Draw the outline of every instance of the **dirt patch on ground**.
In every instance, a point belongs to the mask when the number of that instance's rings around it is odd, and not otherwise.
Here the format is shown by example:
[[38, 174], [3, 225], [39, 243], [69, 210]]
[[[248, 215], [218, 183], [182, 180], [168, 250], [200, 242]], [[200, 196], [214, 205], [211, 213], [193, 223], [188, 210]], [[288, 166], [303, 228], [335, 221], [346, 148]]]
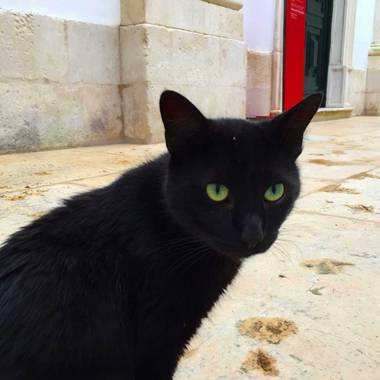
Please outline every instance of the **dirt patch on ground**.
[[257, 349], [256, 351], [250, 351], [242, 365], [242, 370], [246, 372], [250, 371], [257, 370], [261, 371], [264, 375], [269, 376], [279, 376], [279, 371], [276, 364], [276, 359], [274, 358], [265, 351], [261, 349]]
[[358, 191], [351, 189], [343, 187], [339, 184], [331, 184], [333, 185], [329, 185], [321, 189], [320, 192], [330, 192], [339, 193], [356, 194], [360, 194]]
[[341, 272], [347, 266], [353, 266], [354, 264], [348, 262], [344, 262], [333, 260], [326, 258], [321, 258], [323, 259], [318, 259], [308, 260], [302, 263], [301, 265], [309, 269], [310, 269], [319, 274], [337, 274]]
[[294, 322], [281, 318], [276, 317], [272, 318], [268, 317], [259, 317], [255, 318], [250, 318], [243, 321], [239, 324], [239, 331], [242, 335], [257, 339], [266, 341], [270, 343], [277, 344], [281, 342], [285, 338], [289, 336], [297, 333], [298, 329]]
[[124, 165], [130, 165], [132, 162], [129, 160], [124, 159], [126, 160], [121, 160], [117, 161], [117, 164]]
[[38, 196], [47, 191], [45, 190], [37, 190], [28, 189], [16, 194], [4, 194], [0, 196], [2, 198], [8, 201], [18, 201], [23, 200], [30, 196]]
[[347, 207], [354, 210], [359, 211], [371, 213], [373, 213], [375, 207], [362, 204], [348, 205], [349, 204], [345, 205]]
[[53, 173], [46, 171], [39, 171], [41, 172], [36, 172], [32, 173], [33, 175], [42, 176], [50, 175]]
[[367, 173], [361, 173], [354, 175], [348, 178], [353, 179], [357, 179], [361, 180], [362, 179], [369, 178], [380, 179], [380, 177]]
[[312, 159], [308, 161], [308, 162], [320, 165], [329, 166], [341, 166], [349, 164], [348, 162], [339, 161], [335, 161], [323, 159]]

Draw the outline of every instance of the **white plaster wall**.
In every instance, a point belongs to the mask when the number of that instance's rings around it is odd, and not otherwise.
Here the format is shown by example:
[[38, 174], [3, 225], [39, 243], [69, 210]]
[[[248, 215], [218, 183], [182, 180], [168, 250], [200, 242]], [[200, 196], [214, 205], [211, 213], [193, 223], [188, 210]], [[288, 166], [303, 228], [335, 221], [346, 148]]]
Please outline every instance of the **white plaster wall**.
[[35, 0], [0, 0], [0, 9], [43, 15], [65, 19], [105, 25], [120, 25], [120, 0]]
[[244, 0], [244, 6], [243, 10], [244, 14], [244, 19], [245, 39], [248, 50], [263, 53], [273, 52], [275, 16], [275, 0]]
[[353, 58], [352, 62], [353, 68], [358, 69], [366, 70], [368, 65], [368, 54], [369, 48], [373, 39], [373, 29], [375, 6], [375, 0], [357, 0], [357, 4], [355, 22], [355, 27], [353, 49]]
[[374, 25], [373, 34], [373, 41], [375, 44], [380, 45], [380, 0], [376, 0], [375, 11]]

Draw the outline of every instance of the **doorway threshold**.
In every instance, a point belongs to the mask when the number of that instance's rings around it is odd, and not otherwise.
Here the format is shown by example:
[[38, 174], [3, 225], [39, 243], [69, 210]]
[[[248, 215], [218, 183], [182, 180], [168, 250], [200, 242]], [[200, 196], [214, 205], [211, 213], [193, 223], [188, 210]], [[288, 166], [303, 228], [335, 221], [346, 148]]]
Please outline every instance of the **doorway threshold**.
[[[344, 118], [348, 118], [352, 116], [353, 108], [351, 107], [343, 107], [341, 108], [321, 108], [318, 110], [316, 115], [314, 116], [313, 121], [322, 121], [340, 119]], [[272, 118], [282, 113], [280, 110], [272, 110], [270, 113], [270, 117]]]

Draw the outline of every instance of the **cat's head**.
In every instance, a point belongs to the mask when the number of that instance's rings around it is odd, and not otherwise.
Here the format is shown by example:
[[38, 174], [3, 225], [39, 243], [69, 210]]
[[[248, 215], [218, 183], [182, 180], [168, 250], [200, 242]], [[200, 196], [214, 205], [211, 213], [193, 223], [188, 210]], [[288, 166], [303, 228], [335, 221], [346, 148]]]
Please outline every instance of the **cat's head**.
[[288, 111], [271, 120], [253, 123], [245, 120], [233, 119], [207, 119], [191, 102], [181, 95], [172, 91], [166, 91], [161, 95], [160, 104], [161, 115], [165, 128], [166, 145], [170, 154], [170, 161], [166, 185], [166, 199], [172, 215], [183, 228], [217, 251], [233, 258], [242, 258], [266, 251], [276, 239], [280, 227], [293, 207], [294, 203], [300, 192], [300, 183], [299, 174], [295, 161], [301, 152], [304, 131], [319, 107], [322, 97], [318, 94], [309, 96]]

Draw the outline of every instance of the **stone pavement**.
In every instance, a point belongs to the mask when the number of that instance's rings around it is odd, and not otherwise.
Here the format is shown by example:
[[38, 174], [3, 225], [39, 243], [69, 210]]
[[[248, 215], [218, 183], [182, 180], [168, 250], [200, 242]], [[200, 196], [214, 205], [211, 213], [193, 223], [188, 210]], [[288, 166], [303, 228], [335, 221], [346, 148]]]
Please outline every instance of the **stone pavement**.
[[[313, 123], [309, 130], [300, 164], [303, 176], [304, 188], [295, 210], [284, 226], [282, 234], [273, 248], [265, 254], [247, 260], [239, 276], [202, 326], [180, 363], [175, 380], [229, 380], [266, 379], [270, 376], [281, 379], [352, 380], [362, 379], [375, 380], [380, 379], [380, 117], [359, 117], [349, 119]], [[115, 145], [0, 156], [0, 241], [19, 227], [38, 217], [71, 195], [109, 183], [125, 170], [162, 152], [164, 148], [163, 144], [146, 146], [130, 145]]]

